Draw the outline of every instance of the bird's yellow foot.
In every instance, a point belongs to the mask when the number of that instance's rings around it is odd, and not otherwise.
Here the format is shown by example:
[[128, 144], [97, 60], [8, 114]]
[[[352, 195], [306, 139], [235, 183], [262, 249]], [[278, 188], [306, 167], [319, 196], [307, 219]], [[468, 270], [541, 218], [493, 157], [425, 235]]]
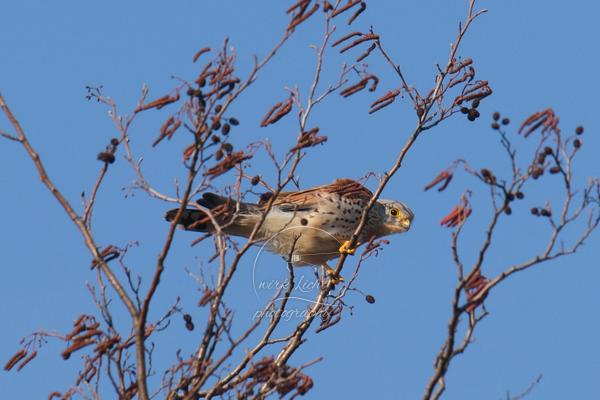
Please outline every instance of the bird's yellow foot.
[[323, 263], [323, 265], [327, 271], [331, 279], [332, 284], [336, 284], [340, 282], [345, 282], [345, 279], [340, 275], [336, 275], [334, 270], [328, 265], [325, 263]]
[[350, 241], [345, 241], [339, 249], [339, 252], [342, 253], [346, 253], [353, 256], [356, 250], [361, 244], [360, 242], [357, 242], [355, 246], [352, 248], [350, 248], [349, 243], [350, 245]]

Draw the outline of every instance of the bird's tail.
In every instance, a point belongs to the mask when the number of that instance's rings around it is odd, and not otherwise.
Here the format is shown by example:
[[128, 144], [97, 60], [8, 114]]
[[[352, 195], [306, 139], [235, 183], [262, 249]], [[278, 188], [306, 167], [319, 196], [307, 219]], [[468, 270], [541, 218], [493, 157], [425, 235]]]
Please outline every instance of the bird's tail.
[[[203, 207], [210, 210], [215, 220], [225, 233], [237, 236], [241, 236], [245, 237], [249, 236], [257, 219], [260, 215], [260, 209], [255, 205], [241, 202], [238, 206], [235, 200], [207, 192], [203, 194], [203, 197], [196, 202]], [[185, 230], [204, 232], [212, 232], [216, 230], [215, 226], [210, 217], [204, 212], [197, 209], [184, 209], [178, 221], [178, 227]], [[169, 222], [174, 220], [180, 209], [172, 209], [167, 211], [164, 217]]]

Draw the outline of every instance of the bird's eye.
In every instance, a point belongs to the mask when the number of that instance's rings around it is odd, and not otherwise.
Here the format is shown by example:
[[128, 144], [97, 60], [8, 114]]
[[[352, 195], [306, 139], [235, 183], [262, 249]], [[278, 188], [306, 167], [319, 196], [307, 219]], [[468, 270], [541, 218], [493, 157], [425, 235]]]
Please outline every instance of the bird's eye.
[[392, 208], [390, 211], [390, 215], [394, 217], [399, 217], [400, 215], [400, 211], [396, 208]]

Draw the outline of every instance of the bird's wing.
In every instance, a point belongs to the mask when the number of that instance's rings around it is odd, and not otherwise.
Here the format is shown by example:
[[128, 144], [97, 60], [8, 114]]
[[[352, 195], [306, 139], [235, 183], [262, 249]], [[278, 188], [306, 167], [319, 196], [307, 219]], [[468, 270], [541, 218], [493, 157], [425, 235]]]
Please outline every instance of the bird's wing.
[[373, 193], [357, 181], [350, 179], [336, 179], [333, 183], [300, 191], [281, 192], [273, 204], [281, 209], [293, 209], [297, 211], [314, 208], [316, 204], [326, 199], [332, 200], [332, 197], [340, 197], [363, 202], [367, 202], [373, 197]]

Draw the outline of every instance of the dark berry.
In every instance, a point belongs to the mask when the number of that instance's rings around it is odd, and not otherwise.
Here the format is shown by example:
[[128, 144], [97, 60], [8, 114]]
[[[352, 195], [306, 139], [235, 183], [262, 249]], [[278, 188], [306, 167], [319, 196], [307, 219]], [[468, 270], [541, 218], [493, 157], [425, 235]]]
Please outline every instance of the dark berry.
[[223, 143], [222, 145], [222, 149], [228, 152], [234, 151], [233, 150], [233, 145], [229, 143]]
[[227, 135], [230, 131], [230, 125], [227, 123], [225, 123], [222, 127], [221, 131], [223, 135]]

